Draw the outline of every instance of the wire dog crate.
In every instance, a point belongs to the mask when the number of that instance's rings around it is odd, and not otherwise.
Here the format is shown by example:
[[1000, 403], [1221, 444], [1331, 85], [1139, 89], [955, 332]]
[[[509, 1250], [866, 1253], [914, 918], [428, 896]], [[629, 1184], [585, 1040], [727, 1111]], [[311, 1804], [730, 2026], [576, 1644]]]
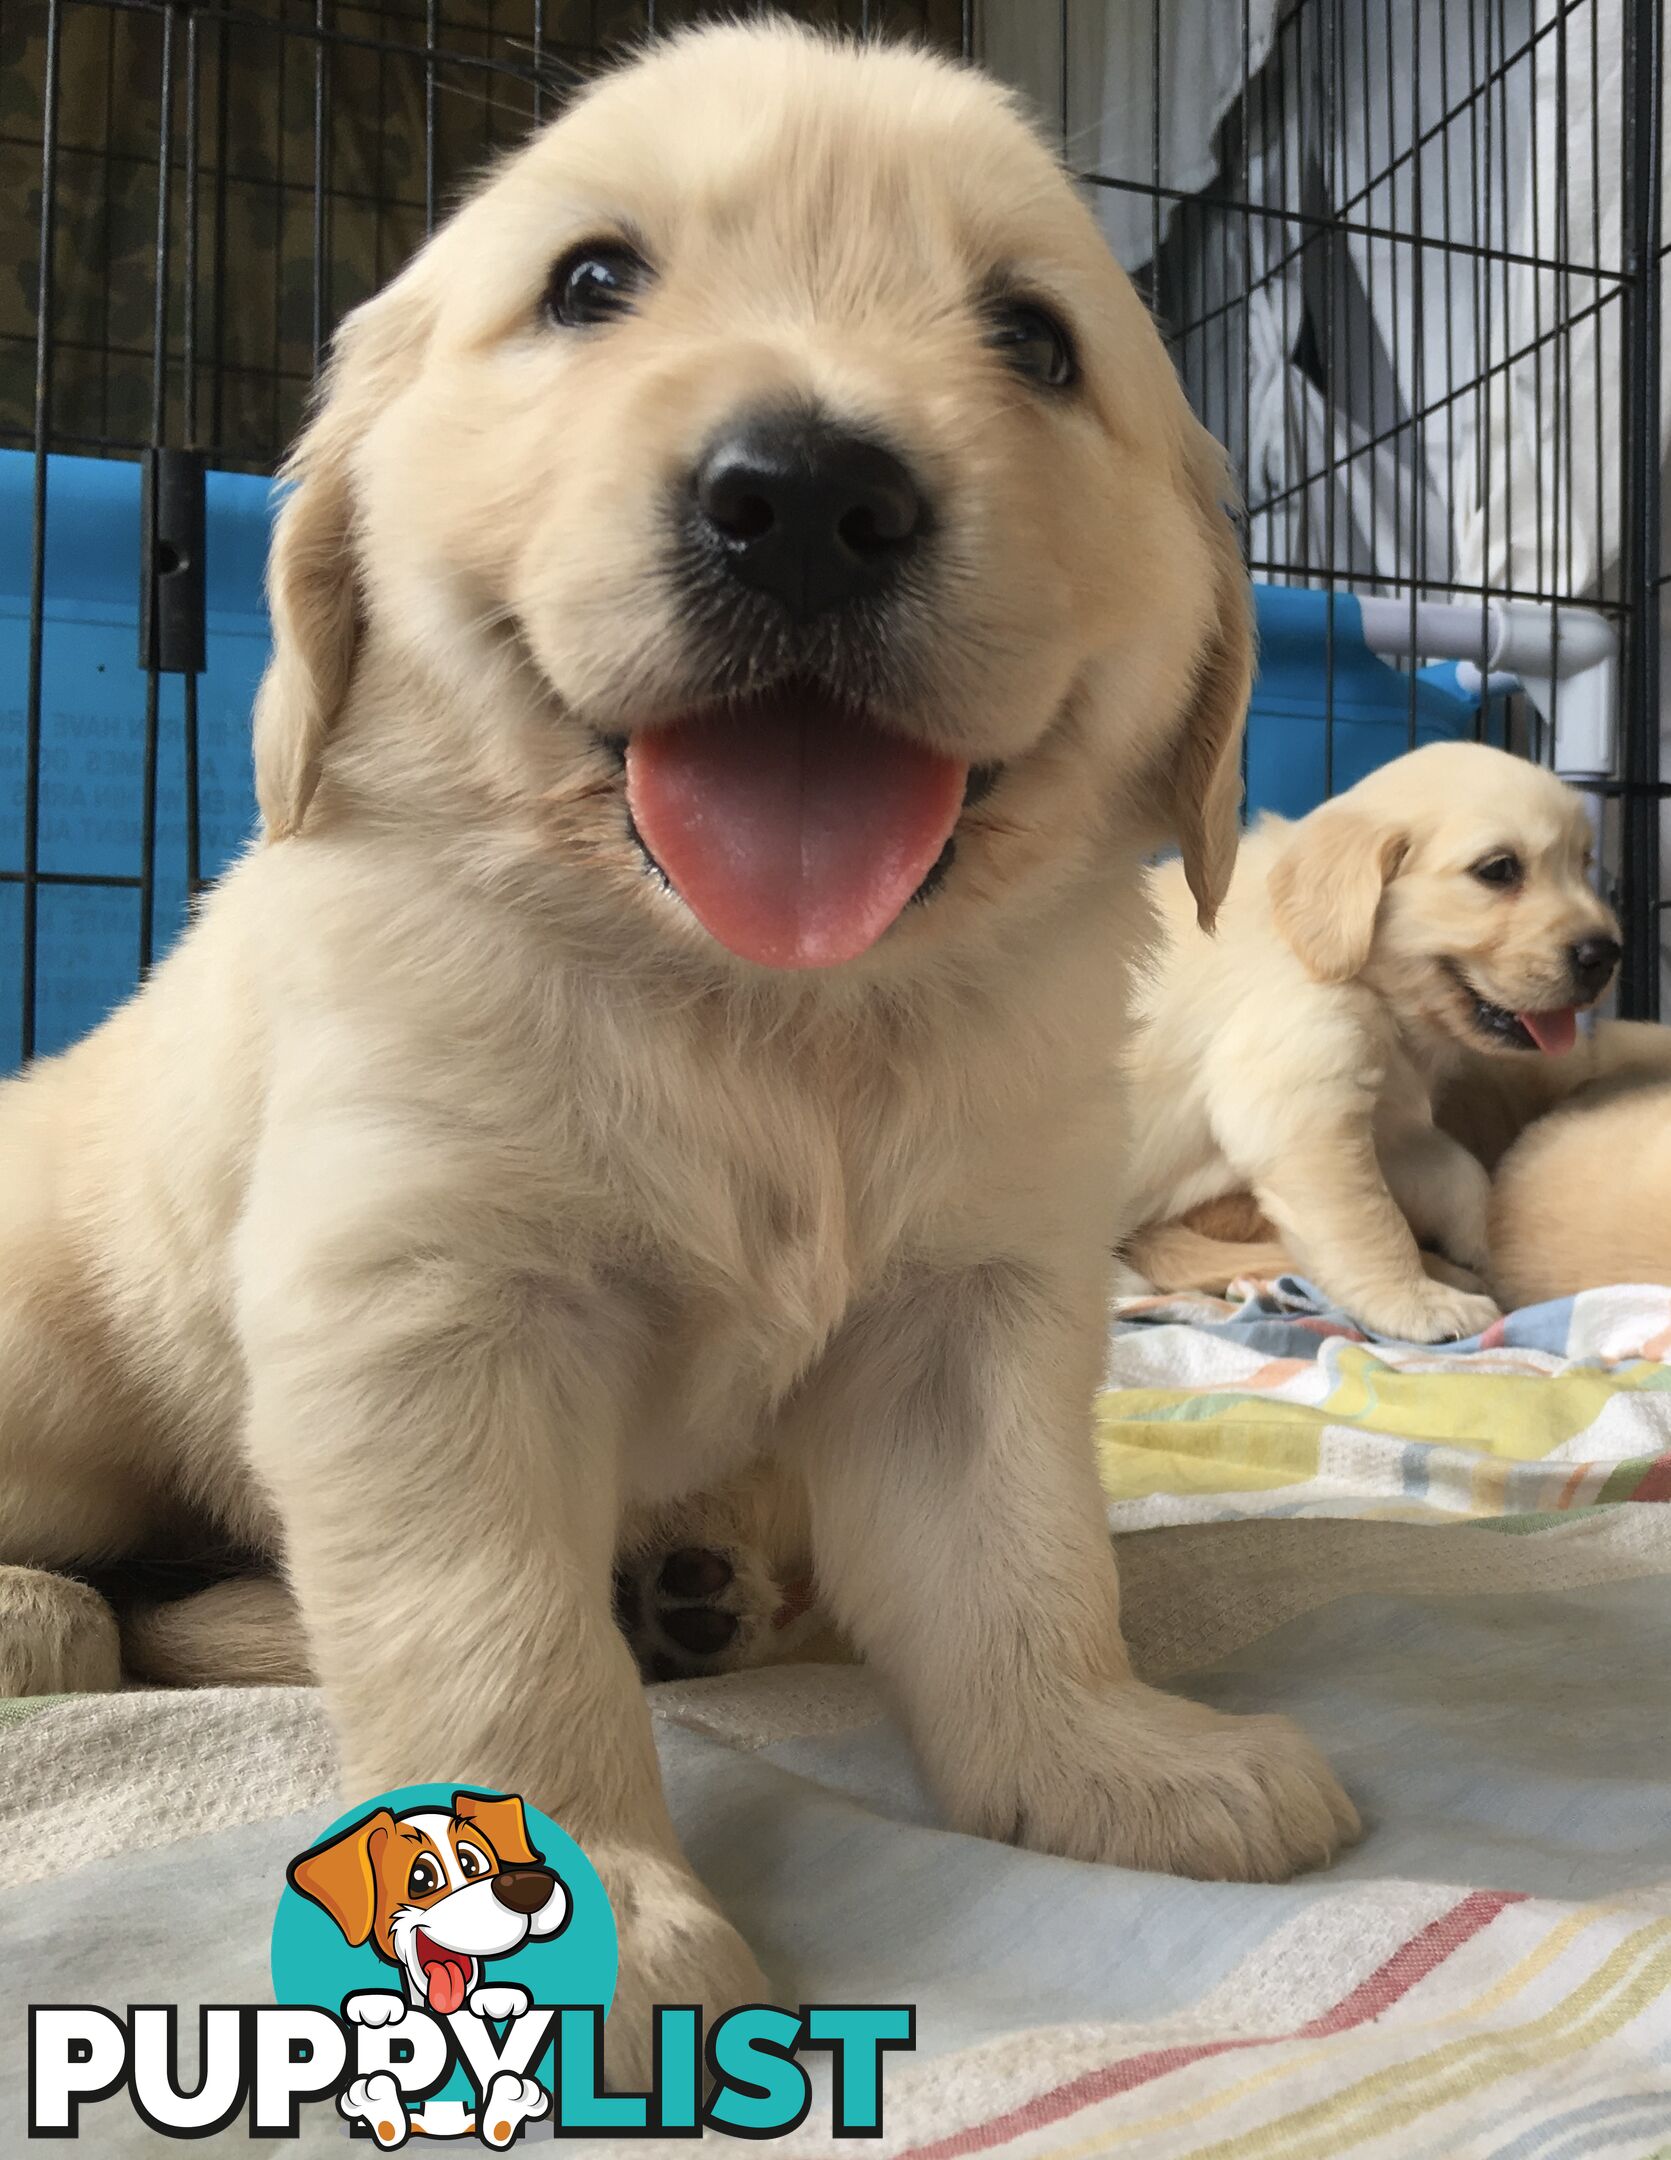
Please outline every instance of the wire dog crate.
[[[914, 36], [980, 57], [1031, 96], [1168, 336], [1190, 395], [1241, 471], [1268, 658], [1249, 736], [1250, 795], [1328, 791], [1430, 733], [1492, 733], [1578, 777], [1597, 798], [1628, 939], [1620, 1008], [1657, 1013], [1660, 977], [1662, 0], [850, 0], [784, 10], [862, 34]], [[0, 0], [0, 325], [0, 1069], [75, 1038], [147, 968], [249, 828], [248, 706], [266, 649], [259, 585], [271, 475], [340, 315], [393, 274], [482, 163], [558, 110], [572, 87], [623, 45], [709, 10], [603, 0]], [[1279, 657], [1299, 670], [1302, 724], [1271, 707]]]

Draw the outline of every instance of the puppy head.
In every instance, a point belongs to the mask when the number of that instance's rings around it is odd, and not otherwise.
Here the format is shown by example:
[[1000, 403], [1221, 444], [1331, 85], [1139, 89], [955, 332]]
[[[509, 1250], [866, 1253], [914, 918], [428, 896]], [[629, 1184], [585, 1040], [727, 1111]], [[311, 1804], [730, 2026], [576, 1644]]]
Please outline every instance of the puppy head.
[[1594, 1002], [1608, 986], [1619, 956], [1618, 922], [1589, 885], [1591, 833], [1577, 794], [1531, 762], [1479, 744], [1432, 745], [1395, 761], [1298, 823], [1269, 876], [1276, 924], [1314, 975], [1324, 981], [1362, 980], [1385, 997], [1402, 1021], [1427, 1033], [1489, 1052], [1565, 1051], [1574, 1039], [1576, 1010]]
[[[1142, 847], [1175, 832], [1205, 920], [1234, 861], [1239, 735], [1251, 666], [1250, 611], [1216, 448], [1191, 418], [1153, 325], [1058, 167], [990, 81], [914, 50], [846, 47], [785, 27], [729, 26], [677, 38], [597, 86], [499, 173], [386, 291], [344, 324], [318, 415], [296, 451], [270, 575], [276, 647], [257, 718], [258, 791], [271, 838], [338, 807], [427, 817], [437, 831], [487, 819], [566, 898], [570, 920], [626, 921], [660, 948], [789, 968], [915, 954], [1109, 861], [1111, 841]], [[350, 689], [374, 647], [384, 688]]]
[[396, 1816], [383, 1807], [294, 1860], [287, 1871], [292, 1887], [326, 1911], [352, 1945], [370, 1943], [379, 1957], [407, 1972], [414, 1995], [445, 2015], [458, 2008], [481, 1977], [481, 1961], [516, 1949], [531, 1936], [553, 1937], [566, 1925], [571, 1908], [567, 1889], [529, 1842], [523, 1802], [516, 1796], [500, 1797], [456, 1792], [452, 1811], [419, 1808]]

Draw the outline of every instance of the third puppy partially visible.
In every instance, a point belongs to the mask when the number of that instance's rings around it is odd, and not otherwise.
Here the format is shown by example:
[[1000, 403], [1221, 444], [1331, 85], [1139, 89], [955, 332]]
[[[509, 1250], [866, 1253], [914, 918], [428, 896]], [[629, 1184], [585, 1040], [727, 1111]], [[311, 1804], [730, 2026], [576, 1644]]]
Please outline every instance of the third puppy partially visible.
[[[1614, 1284], [1671, 1282], [1671, 1083], [1628, 1072], [1585, 1091], [1566, 1106], [1533, 1124], [1504, 1158], [1493, 1182], [1491, 1219], [1493, 1279], [1506, 1303], [1534, 1304]], [[1671, 1030], [1655, 1029], [1667, 1049], [1671, 1052]]]
[[[1589, 885], [1589, 825], [1579, 797], [1533, 763], [1479, 744], [1440, 744], [1398, 759], [1294, 825], [1269, 818], [1245, 838], [1216, 939], [1197, 928], [1175, 865], [1153, 874], [1165, 937], [1138, 999], [1142, 1025], [1131, 1054], [1134, 1216], [1149, 1225], [1126, 1249], [1132, 1267], [1157, 1277], [1171, 1218], [1228, 1194], [1249, 1190], [1296, 1266], [1372, 1331], [1419, 1342], [1469, 1336], [1498, 1314], [1483, 1285], [1489, 1266], [1489, 1179], [1478, 1159], [1434, 1122], [1435, 1089], [1474, 1052], [1512, 1059], [1562, 1055], [1576, 1040], [1576, 1013], [1606, 990], [1619, 956], [1617, 921]], [[1445, 1256], [1438, 1280], [1423, 1263], [1422, 1245]]]

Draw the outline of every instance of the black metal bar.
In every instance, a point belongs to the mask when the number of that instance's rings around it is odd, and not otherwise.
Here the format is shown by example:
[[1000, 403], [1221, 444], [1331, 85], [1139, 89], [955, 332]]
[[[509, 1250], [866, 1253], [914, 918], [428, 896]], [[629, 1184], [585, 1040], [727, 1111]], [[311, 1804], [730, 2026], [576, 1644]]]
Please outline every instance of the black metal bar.
[[[288, 99], [290, 48], [281, 41], [277, 48], [277, 120], [272, 197], [273, 220], [272, 263], [272, 292], [274, 364], [271, 385], [270, 444], [276, 449], [283, 434], [282, 363], [287, 343], [284, 270], [287, 233], [286, 167], [289, 136]], [[277, 28], [284, 28], [286, 0], [278, 0]]]
[[[1589, 168], [1591, 214], [1589, 239], [1592, 262], [1600, 260], [1601, 173], [1598, 86], [1599, 80], [1599, 6], [1590, 10], [1588, 48], [1590, 93], [1587, 106], [1590, 147]], [[1605, 453], [1607, 389], [1599, 374], [1592, 389], [1593, 424], [1594, 530], [1600, 536], [1609, 530], [1606, 502], [1607, 472]], [[1624, 924], [1628, 920], [1619, 886], [1622, 876], [1622, 815], [1613, 838], [1618, 875], [1613, 892]], [[1602, 575], [1597, 589], [1606, 597], [1610, 575], [1614, 579], [1612, 598], [1623, 600], [1623, 587], [1618, 575], [1621, 565], [1616, 564]], [[1604, 350], [1604, 336], [1597, 336], [1596, 352]], [[1628, 646], [1629, 626], [1622, 626], [1623, 632]], [[1621, 300], [1620, 311], [1622, 333], [1623, 304]]]
[[317, 36], [314, 48], [312, 219], [312, 298], [311, 331], [312, 361], [315, 372], [319, 370], [329, 336], [329, 283], [327, 246], [329, 125], [327, 57], [327, 0], [315, 0], [314, 19]]
[[[378, 38], [332, 26], [325, 35], [331, 45], [420, 61], [429, 54], [460, 70], [498, 74], [526, 84], [531, 82], [527, 68], [496, 57], [452, 49], [438, 40], [430, 47], [403, 40]], [[203, 23], [261, 33], [312, 44], [319, 35], [310, 13], [300, 20], [205, 6], [199, 10]], [[82, 4], [119, 12], [160, 17], [181, 0], [82, 0]], [[571, 39], [546, 39], [548, 51], [571, 55], [580, 64], [597, 59], [596, 46]], [[436, 28], [443, 27], [437, 10]]]
[[1064, 162], [1068, 162], [1070, 130], [1070, 31], [1069, 0], [1060, 0], [1057, 15], [1058, 50], [1057, 57], [1057, 95], [1059, 135]]
[[164, 447], [148, 450], [142, 469], [142, 529], [144, 549], [141, 576], [139, 665], [158, 673], [197, 673], [205, 666], [204, 578], [205, 509], [203, 460], [198, 452]]
[[[1422, 590], [1431, 597], [1449, 596], [1479, 601], [1483, 595], [1488, 604], [1502, 599], [1548, 604], [1549, 594], [1503, 581], [1483, 586], [1479, 580], [1441, 579], [1430, 573], [1422, 582]], [[1254, 575], [1304, 580], [1305, 563], [1289, 559], [1255, 554], [1248, 564]], [[1398, 594], [1416, 582], [1412, 573], [1383, 567], [1376, 571], [1376, 583]], [[1583, 602], [1613, 621], [1626, 614], [1618, 599], [1600, 596]], [[1283, 491], [1283, 499], [1298, 492], [1298, 487]], [[1489, 653], [1490, 641], [1488, 635], [1480, 651]], [[1262, 513], [1264, 503], [1253, 506]], [[1482, 621], [1490, 620], [1487, 613], [1482, 615]]]
[[136, 876], [0, 869], [0, 884], [34, 884], [44, 887], [80, 887], [105, 888], [138, 891], [142, 881]]
[[198, 304], [197, 284], [198, 266], [200, 83], [200, 55], [197, 19], [188, 11], [186, 22], [187, 35], [182, 290], [182, 433], [187, 446], [196, 446], [198, 391], [196, 367]]
[[[1411, 161], [1410, 223], [1415, 235], [1411, 253], [1410, 336], [1410, 402], [1418, 416], [1426, 402], [1425, 252], [1423, 243], [1426, 203], [1423, 184], [1423, 160], [1419, 151]], [[1414, 647], [1418, 605], [1428, 569], [1426, 484], [1427, 448], [1425, 425], [1420, 418], [1407, 418], [1411, 448], [1411, 548], [1415, 576], [1409, 594], [1410, 642]], [[1421, 10], [1411, 14], [1410, 124], [1416, 137], [1420, 137], [1422, 81]], [[1416, 675], [1413, 669], [1408, 674], [1407, 740], [1412, 750], [1418, 743]], [[1393, 23], [1390, 2], [1386, 20], [1388, 74], [1391, 81]], [[1396, 210], [1397, 178], [1389, 178]], [[1396, 115], [1392, 114], [1394, 125], [1391, 140], [1396, 139]]]
[[[163, 449], [167, 428], [168, 329], [171, 250], [174, 40], [176, 12], [172, 7], [163, 14], [159, 94], [156, 241], [154, 273], [151, 435], [153, 457]], [[160, 666], [155, 650], [141, 654], [146, 671], [141, 819], [140, 910], [138, 963], [141, 976], [148, 972], [153, 959], [160, 695]], [[147, 564], [160, 574], [164, 563], [153, 520], [159, 507], [157, 488], [147, 490]], [[201, 575], [201, 547], [196, 558]]]
[[425, 0], [424, 101], [424, 203], [426, 236], [433, 233], [436, 224], [437, 202], [436, 118], [437, 81], [436, 68], [439, 19], [438, 0]]
[[217, 38], [216, 123], [213, 266], [211, 289], [213, 366], [213, 384], [209, 433], [212, 442], [219, 445], [224, 439], [224, 391], [227, 368], [225, 351], [228, 227], [227, 219], [230, 110], [228, 28], [222, 24]]
[[[1152, 0], [1150, 23], [1150, 164], [1155, 190], [1151, 198], [1151, 256], [1152, 276], [1158, 298], [1161, 252], [1165, 229], [1161, 208], [1163, 199], [1161, 191], [1161, 109], [1163, 93], [1161, 25], [1161, 0]], [[1069, 18], [1068, 8], [1064, 0], [1063, 103], [1065, 126], [1069, 93], [1069, 58], [1066, 35]]]
[[101, 362], [101, 429], [108, 434], [111, 429], [111, 352], [114, 336], [112, 313], [115, 280], [112, 275], [114, 223], [116, 192], [113, 182], [117, 72], [117, 27], [121, 18], [112, 11], [106, 24], [105, 62], [107, 73], [104, 101], [104, 139], [102, 147], [100, 186], [102, 201], [100, 260], [103, 272], [102, 313], [104, 351]]
[[[1247, 205], [1212, 189], [1196, 193], [1173, 187], [1162, 187], [1157, 192], [1174, 202], [1188, 200], [1201, 207], [1237, 212], [1249, 207], [1262, 216], [1313, 230], [1326, 230], [1353, 237], [1392, 241], [1408, 241], [1411, 234], [1398, 228], [1361, 220], [1326, 217], [1286, 203], [1279, 208], [1266, 204]], [[1574, 264], [1501, 247], [1488, 250], [1480, 243], [1460, 240], [1448, 234], [1430, 235], [1429, 245], [1448, 254], [1478, 258], [1488, 255], [1492, 261], [1555, 273], [1563, 272], [1611, 281], [1624, 275], [1621, 269]], [[1090, 186], [1147, 196], [1157, 191], [1147, 183], [1091, 170], [1077, 172], [1075, 176]]]
[[[1612, 291], [1601, 300], [1574, 311], [1570, 317], [1490, 363], [1410, 415], [1400, 417], [1392, 425], [1358, 441], [1341, 462], [1347, 466], [1394, 441], [1414, 421], [1424, 422], [1469, 397], [1477, 400], [1484, 386], [1536, 354], [1540, 345], [1548, 345], [1600, 314], [1620, 296]], [[1303, 480], [1290, 489], [1277, 491], [1267, 499], [1268, 504], [1284, 501], [1305, 484]], [[1547, 597], [1541, 586], [1534, 591], [1534, 597]]]
[[[1324, 282], [1322, 352], [1324, 387], [1324, 584], [1330, 600], [1325, 613], [1324, 797], [1333, 797], [1335, 784], [1335, 611], [1333, 603], [1339, 587], [1337, 477], [1339, 469], [1335, 353], [1338, 260], [1343, 243], [1339, 222], [1332, 214], [1340, 183], [1337, 114], [1337, 74], [1343, 72], [1337, 17], [1338, 0], [1322, 0], [1321, 21], [1322, 126], [1324, 131], [1322, 173], [1325, 202], [1330, 216], [1322, 231]], [[1354, 476], [1348, 467], [1348, 489]]]
[[[1251, 543], [1251, 523], [1246, 504], [1251, 491], [1250, 474], [1252, 419], [1252, 340], [1245, 332], [1236, 342], [1240, 359], [1240, 370], [1236, 472], [1239, 537], [1245, 562]], [[1243, 90], [1238, 122], [1238, 161], [1239, 191], [1245, 201], [1250, 192], [1252, 122], [1247, 108], [1251, 82], [1251, 0], [1240, 0], [1240, 68]], [[1245, 209], [1240, 220], [1240, 281], [1245, 317], [1252, 276], [1252, 218]], [[1240, 748], [1241, 796], [1244, 817], [1247, 798], [1250, 740], [1248, 729], [1244, 726]], [[1226, 275], [1225, 286], [1229, 290], [1232, 280]]]
[[[197, 281], [198, 271], [200, 68], [199, 26], [195, 14], [187, 14], [187, 90], [182, 332], [182, 431], [190, 454], [195, 456], [198, 427]], [[202, 883], [197, 672], [193, 668], [183, 679], [183, 767], [187, 884], [189, 896], [195, 897]], [[198, 651], [203, 652], [205, 578], [207, 567], [204, 530], [202, 460], [197, 458], [196, 513], [200, 529], [195, 586]]]
[[[380, 52], [377, 56], [377, 107], [374, 181], [373, 264], [374, 289], [381, 289], [387, 275], [385, 248], [390, 196], [387, 180], [388, 147], [391, 132], [389, 114], [389, 68], [387, 55]], [[536, 11], [536, 55], [539, 49], [541, 13]], [[380, 25], [385, 19], [380, 10], [377, 19]]]
[[36, 987], [38, 952], [39, 841], [41, 770], [44, 614], [53, 362], [54, 255], [56, 235], [57, 160], [63, 0], [49, 0], [44, 66], [34, 397], [34, 437], [29, 642], [25, 700], [25, 791], [23, 815], [22, 923], [20, 1049], [24, 1062], [33, 1056], [36, 1036]]
[[1620, 587], [1630, 609], [1625, 675], [1621, 891], [1626, 948], [1620, 979], [1619, 1008], [1630, 1017], [1655, 1018], [1659, 1010], [1659, 810], [1653, 784], [1658, 778], [1661, 679], [1658, 598], [1660, 571], [1660, 343], [1662, 304], [1660, 268], [1663, 26], [1660, 0], [1630, 0], [1626, 22], [1624, 82], [1626, 91], [1624, 237], [1629, 268], [1624, 339], [1626, 416], [1623, 484], [1628, 511], [1624, 524]]
[[[1452, 137], [1449, 117], [1440, 124], [1441, 198], [1440, 227], [1446, 232], [1451, 226], [1453, 198]], [[1452, 305], [1451, 264], [1442, 261], [1440, 266], [1444, 280], [1443, 309], [1445, 364], [1444, 379], [1448, 385], [1456, 382], [1455, 331], [1455, 310]], [[1443, 23], [1439, 43], [1439, 89], [1441, 109], [1448, 114], [1450, 99], [1450, 47]], [[1445, 406], [1445, 471], [1456, 472], [1455, 407]], [[1456, 567], [1456, 534], [1454, 520], [1445, 520], [1445, 558], [1447, 575], [1454, 575]]]

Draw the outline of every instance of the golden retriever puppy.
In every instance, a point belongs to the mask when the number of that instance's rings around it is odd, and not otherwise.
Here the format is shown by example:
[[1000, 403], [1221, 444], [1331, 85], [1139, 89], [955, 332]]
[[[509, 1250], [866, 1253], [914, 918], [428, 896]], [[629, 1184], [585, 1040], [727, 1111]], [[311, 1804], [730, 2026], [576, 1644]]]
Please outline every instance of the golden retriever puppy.
[[[1244, 840], [1215, 939], [1190, 917], [1176, 865], [1154, 873], [1166, 940], [1138, 987], [1139, 1025], [1129, 1046], [1131, 1211], [1159, 1228], [1128, 1245], [1128, 1262], [1149, 1280], [1191, 1264], [1169, 1219], [1227, 1195], [1248, 1191], [1292, 1262], [1369, 1329], [1418, 1342], [1469, 1336], [1498, 1316], [1481, 1280], [1489, 1269], [1488, 1176], [1480, 1162], [1434, 1121], [1435, 1087], [1470, 1053], [1539, 1060], [1572, 1051], [1578, 1010], [1603, 992], [1620, 956], [1616, 921], [1588, 883], [1589, 829], [1579, 797], [1538, 766], [1479, 744], [1430, 745], [1392, 762], [1294, 825], [1269, 818]], [[1442, 1256], [1424, 1266], [1422, 1245]]]
[[1502, 1298], [1517, 1304], [1532, 1304], [1615, 1283], [1671, 1284], [1671, 1084], [1628, 1076], [1586, 1091], [1559, 1110], [1533, 1124], [1504, 1157], [1492, 1182], [1490, 1221], [1492, 1275]]
[[724, 1482], [766, 1450], [802, 1477], [821, 1593], [894, 1695], [949, 1824], [1053, 1852], [1215, 1877], [1276, 1878], [1332, 1854], [1354, 1813], [1311, 1746], [1281, 1719], [1230, 1719], [1133, 1680], [1088, 1434], [1124, 1142], [1117, 1078], [1125, 957], [1149, 935], [1141, 861], [1170, 828], [1206, 917], [1232, 865], [1250, 610], [1214, 447], [1190, 415], [1148, 316], [1051, 157], [986, 79], [911, 50], [852, 49], [784, 28], [735, 26], [680, 38], [599, 84], [503, 169], [343, 331], [320, 406], [295, 455], [269, 576], [276, 645], [254, 729], [264, 833], [141, 994], [80, 1047], [11, 1085], [0, 1109], [0, 1558], [52, 1568], [171, 1538], [184, 1512], [284, 1558], [354, 1796], [436, 1776], [523, 1793], [579, 1837], [614, 1892], [623, 1945], [614, 2070], [644, 2074], [648, 2004], [755, 1999], [766, 1982], [678, 1848], [633, 1659], [612, 1617], [612, 1559], [625, 1518]]
[[[1570, 1278], [1571, 1268], [1560, 1242], [1545, 1261], [1537, 1257], [1536, 1240], [1514, 1228], [1544, 1204], [1541, 1177], [1520, 1177], [1523, 1165], [1542, 1162], [1541, 1145], [1515, 1146], [1530, 1128], [1567, 1104], [1586, 1111], [1582, 1134], [1596, 1133], [1595, 1182], [1580, 1194], [1550, 1194], [1550, 1205], [1592, 1213], [1604, 1239], [1612, 1209], [1633, 1207], [1635, 1166], [1599, 1144], [1607, 1126], [1589, 1121], [1601, 1105], [1671, 1079], [1671, 1026], [1602, 1019], [1562, 1058], [1511, 1059], [1470, 1051], [1441, 1077], [1435, 1095], [1435, 1120], [1491, 1173], [1513, 1152], [1517, 1176], [1493, 1180], [1490, 1289], [1506, 1309], [1524, 1302], [1534, 1285]], [[1238, 1276], [1261, 1277], [1292, 1270], [1297, 1264], [1248, 1190], [1240, 1190], [1197, 1204], [1165, 1223], [1149, 1225], [1139, 1234], [1145, 1281], [1159, 1290], [1222, 1290]], [[1460, 1279], [1441, 1258], [1424, 1249], [1423, 1265], [1437, 1280]], [[1655, 1247], [1634, 1233], [1630, 1249], [1651, 1254]], [[1596, 1267], [1623, 1266], [1622, 1259], [1596, 1260]], [[1603, 1272], [1595, 1282], [1632, 1279]], [[1671, 1249], [1657, 1267], [1671, 1268]], [[764, 1549], [782, 1549], [770, 1536]]]

